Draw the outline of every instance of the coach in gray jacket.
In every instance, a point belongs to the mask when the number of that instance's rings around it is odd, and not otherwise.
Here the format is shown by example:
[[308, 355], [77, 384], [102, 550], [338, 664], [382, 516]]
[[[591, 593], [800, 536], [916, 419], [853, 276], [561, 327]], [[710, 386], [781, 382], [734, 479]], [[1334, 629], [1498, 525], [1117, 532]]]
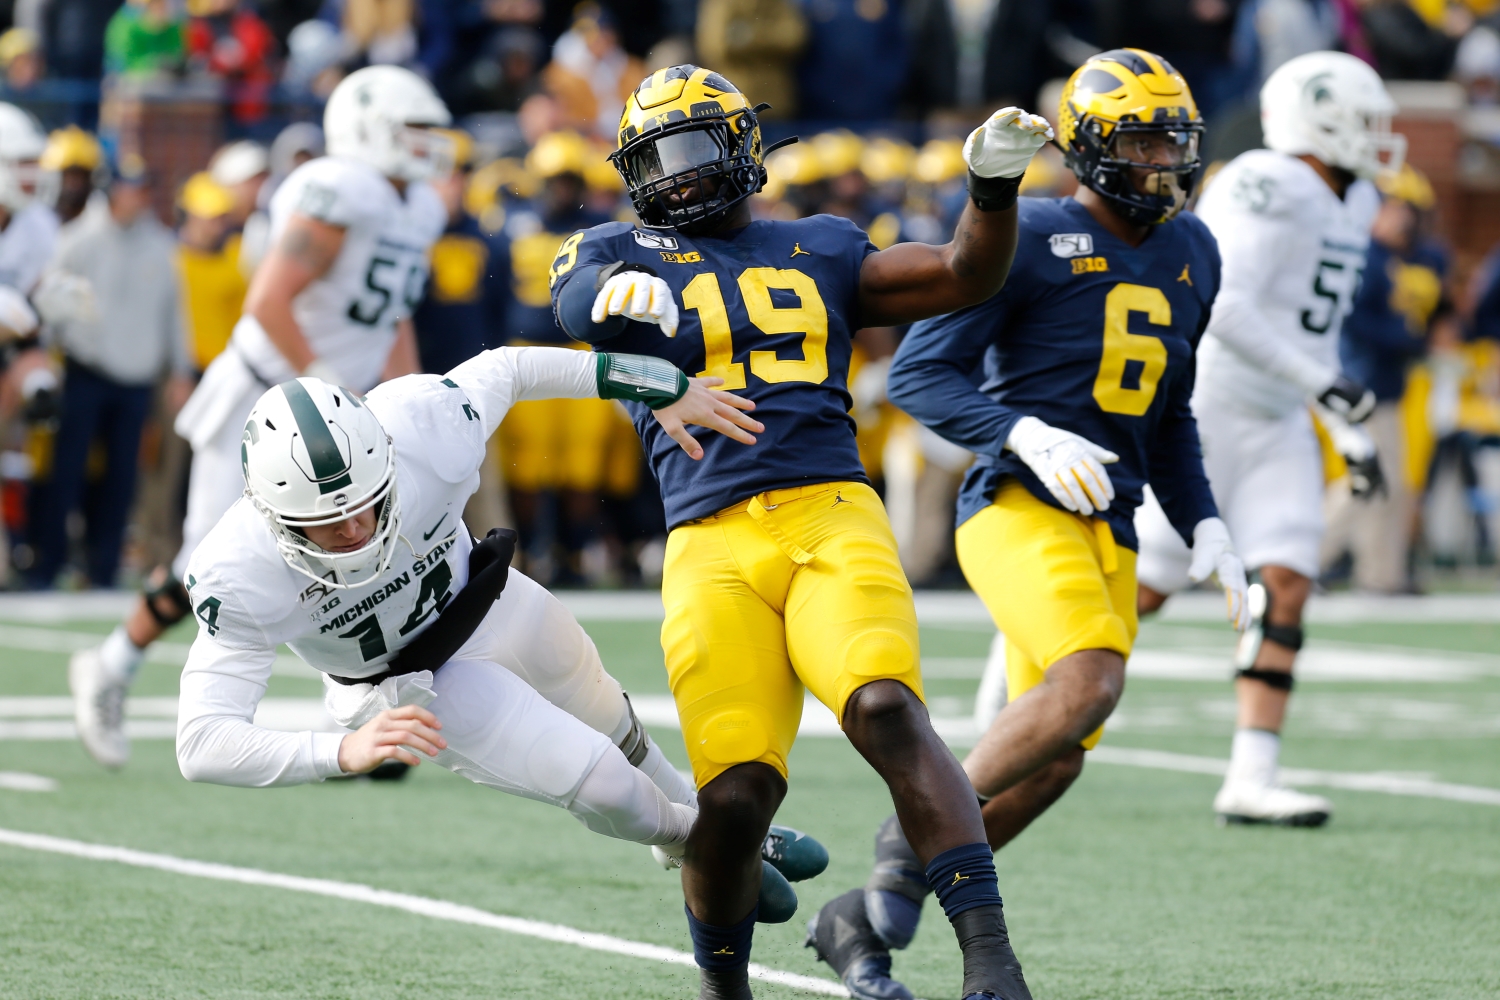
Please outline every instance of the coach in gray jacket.
[[[66, 517], [81, 504], [86, 514], [87, 575], [94, 586], [112, 587], [118, 567], [125, 525], [134, 498], [141, 433], [156, 382], [168, 371], [185, 367], [174, 237], [151, 213], [151, 179], [137, 158], [127, 158], [110, 185], [107, 201], [97, 201], [60, 232], [51, 268], [84, 279], [92, 290], [94, 306], [89, 317], [59, 324], [51, 333], [52, 344], [65, 354], [66, 364], [60, 424], [55, 443], [52, 476], [43, 502], [36, 507], [35, 560], [29, 575], [32, 586], [50, 587], [67, 557]], [[102, 442], [106, 461], [104, 476], [85, 497], [85, 472], [93, 441]]]

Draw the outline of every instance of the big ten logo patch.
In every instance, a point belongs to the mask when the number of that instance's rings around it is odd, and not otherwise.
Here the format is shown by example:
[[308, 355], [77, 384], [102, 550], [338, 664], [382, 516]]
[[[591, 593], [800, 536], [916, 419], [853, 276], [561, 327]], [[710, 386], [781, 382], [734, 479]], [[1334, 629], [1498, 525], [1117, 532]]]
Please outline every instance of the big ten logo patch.
[[698, 251], [678, 252], [660, 251], [660, 255], [663, 261], [668, 263], [687, 264], [702, 262], [702, 256]]
[[1074, 275], [1097, 272], [1105, 272], [1109, 270], [1106, 258], [1102, 256], [1076, 257], [1071, 260], [1072, 271]]

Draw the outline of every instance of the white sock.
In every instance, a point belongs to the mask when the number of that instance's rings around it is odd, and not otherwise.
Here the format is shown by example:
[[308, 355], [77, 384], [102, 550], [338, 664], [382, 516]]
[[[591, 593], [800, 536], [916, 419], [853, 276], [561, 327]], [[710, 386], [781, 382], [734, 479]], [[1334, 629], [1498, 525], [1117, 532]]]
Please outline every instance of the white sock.
[[129, 638], [123, 623], [111, 632], [99, 649], [99, 655], [102, 671], [111, 680], [130, 684], [144, 659], [144, 650], [135, 646]]
[[1235, 731], [1227, 780], [1237, 780], [1263, 786], [1273, 784], [1277, 773], [1280, 744], [1279, 734], [1260, 729], [1242, 728]]
[[679, 771], [648, 736], [648, 747], [646, 756], [638, 767], [667, 797], [671, 801], [697, 809], [696, 791], [690, 777]]
[[620, 753], [611, 751], [602, 758], [581, 784], [568, 810], [592, 831], [615, 838], [680, 851], [697, 817], [697, 809], [671, 801]]

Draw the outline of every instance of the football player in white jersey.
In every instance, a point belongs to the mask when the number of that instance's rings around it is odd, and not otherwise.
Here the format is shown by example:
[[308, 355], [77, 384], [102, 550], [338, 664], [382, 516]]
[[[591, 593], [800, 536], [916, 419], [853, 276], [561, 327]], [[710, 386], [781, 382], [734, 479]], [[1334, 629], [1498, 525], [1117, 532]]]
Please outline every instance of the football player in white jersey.
[[[513, 532], [474, 543], [460, 515], [478, 482], [488, 440], [515, 401], [531, 398], [630, 398], [645, 402], [689, 454], [703, 454], [684, 423], [706, 426], [751, 445], [762, 425], [744, 413], [753, 403], [707, 388], [721, 380], [693, 380], [660, 359], [545, 348], [506, 348], [482, 353], [444, 376], [416, 375], [387, 382], [364, 397], [314, 377], [291, 378], [260, 395], [241, 431], [244, 491], [189, 558], [185, 582], [199, 626], [181, 680], [177, 743], [178, 766], [189, 780], [253, 787], [302, 783], [371, 770], [387, 759], [417, 764], [423, 755], [479, 784], [561, 806], [597, 833], [661, 847], [667, 855], [680, 856], [697, 811], [694, 790], [644, 732], [619, 684], [604, 671], [593, 643], [558, 600], [510, 566]], [[325, 705], [352, 733], [274, 731], [255, 726], [254, 716], [282, 642], [325, 676]]]
[[31, 115], [14, 105], [0, 102], [0, 162], [11, 175], [4, 187], [6, 197], [0, 203], [0, 284], [28, 294], [34, 290], [51, 256], [59, 225], [57, 217], [50, 207], [37, 198], [37, 187], [42, 174], [38, 163], [47, 145], [47, 136]]
[[[1198, 378], [1193, 403], [1212, 492], [1247, 568], [1259, 572], [1260, 586], [1250, 594], [1255, 623], [1243, 636], [1234, 658], [1238, 715], [1229, 771], [1213, 806], [1222, 821], [1318, 826], [1328, 819], [1330, 802], [1277, 784], [1280, 734], [1293, 681], [1293, 663], [1303, 640], [1302, 610], [1318, 567], [1324, 468], [1309, 406], [1314, 407], [1354, 472], [1357, 488], [1374, 489], [1379, 467], [1368, 437], [1357, 425], [1373, 410], [1374, 394], [1339, 374], [1338, 336], [1358, 285], [1379, 197], [1371, 179], [1402, 164], [1405, 138], [1388, 130], [1395, 105], [1374, 70], [1351, 55], [1317, 51], [1286, 62], [1269, 77], [1260, 95], [1266, 149], [1247, 152], [1228, 164], [1213, 181], [1195, 210], [1218, 240], [1223, 265], [1221, 289], [1198, 358]], [[1140, 611], [1151, 612], [1188, 581], [1189, 552], [1151, 496], [1138, 511]]]
[[376, 65], [351, 74], [329, 95], [324, 118], [328, 156], [305, 163], [288, 177], [271, 202], [271, 250], [255, 274], [229, 346], [211, 365], [176, 419], [175, 428], [193, 447], [183, 544], [172, 566], [154, 570], [136, 607], [100, 648], [77, 652], [69, 666], [77, 726], [84, 745], [101, 765], [120, 768], [128, 758], [129, 745], [117, 718], [106, 710], [132, 678], [148, 645], [190, 610], [181, 579], [194, 548], [244, 490], [240, 461], [240, 433], [252, 404], [266, 388], [299, 375], [312, 375], [363, 393], [385, 378], [417, 370], [411, 315], [426, 283], [428, 250], [446, 226], [446, 210], [427, 180], [451, 167], [451, 139], [433, 130], [450, 124], [450, 113], [428, 83], [407, 69]]

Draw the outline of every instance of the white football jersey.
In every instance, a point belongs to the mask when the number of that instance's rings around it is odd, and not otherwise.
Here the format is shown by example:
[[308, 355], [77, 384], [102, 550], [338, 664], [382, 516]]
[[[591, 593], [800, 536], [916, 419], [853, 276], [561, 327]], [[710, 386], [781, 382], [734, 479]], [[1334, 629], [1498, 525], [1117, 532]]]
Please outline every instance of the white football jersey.
[[1222, 283], [1199, 355], [1194, 408], [1220, 405], [1270, 418], [1285, 416], [1325, 389], [1339, 372], [1339, 336], [1342, 322], [1351, 309], [1365, 263], [1371, 227], [1381, 199], [1371, 183], [1357, 180], [1341, 200], [1311, 166], [1296, 158], [1264, 149], [1240, 154], [1213, 179], [1195, 211], [1217, 239], [1222, 260]]
[[[404, 197], [377, 170], [359, 161], [325, 156], [305, 163], [286, 178], [271, 200], [269, 245], [276, 246], [292, 214], [304, 215], [346, 229], [342, 249], [330, 270], [293, 299], [293, 314], [316, 357], [330, 363], [348, 386], [364, 391], [376, 384], [394, 344], [396, 321], [409, 317], [420, 301], [428, 274], [430, 249], [447, 225], [447, 212], [435, 191], [425, 183], [409, 184]], [[257, 322], [242, 320], [235, 330], [233, 342], [256, 373], [271, 385], [296, 376]]]
[[395, 652], [423, 630], [467, 581], [471, 538], [461, 519], [465, 503], [477, 488], [487, 440], [514, 401], [529, 398], [585, 398], [597, 395], [596, 360], [592, 354], [559, 348], [506, 348], [482, 353], [444, 376], [414, 375], [383, 383], [364, 400], [391, 438], [396, 458], [400, 529], [395, 556], [386, 572], [358, 588], [335, 590], [294, 571], [280, 556], [270, 527], [248, 498], [238, 500], [196, 549], [188, 563], [185, 581], [200, 628], [190, 666], [205, 659], [204, 641], [220, 652], [207, 657], [236, 660], [235, 652], [271, 655], [284, 641], [308, 664], [326, 673], [355, 678], [379, 673]]
[[14, 216], [0, 235], [0, 285], [5, 285], [27, 294], [32, 291], [52, 257], [59, 226], [58, 218], [53, 211], [40, 203], [33, 202]]

